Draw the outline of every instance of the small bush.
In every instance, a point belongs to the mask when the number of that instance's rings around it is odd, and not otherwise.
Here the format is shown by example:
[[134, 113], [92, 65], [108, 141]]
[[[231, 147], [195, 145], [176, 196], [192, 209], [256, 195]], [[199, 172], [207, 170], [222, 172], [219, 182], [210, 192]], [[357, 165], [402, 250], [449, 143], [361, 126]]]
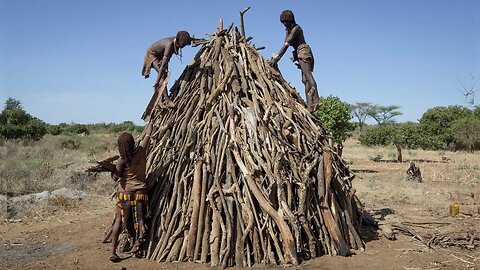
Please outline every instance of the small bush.
[[92, 184], [98, 180], [98, 174], [96, 173], [92, 173], [80, 171], [73, 171], [70, 176], [69, 178], [69, 182], [76, 188], [82, 190], [87, 190]]
[[62, 148], [66, 149], [70, 149], [74, 150], [79, 148], [80, 147], [80, 143], [74, 139], [68, 138], [69, 139], [64, 139], [61, 143]]
[[65, 210], [73, 209], [78, 207], [80, 202], [80, 199], [76, 198], [72, 198], [62, 195], [58, 195], [50, 197], [46, 200], [48, 201], [48, 206], [53, 207], [54, 210], [60, 209]]
[[82, 134], [89, 135], [90, 133], [86, 125], [80, 124], [72, 124], [68, 126], [64, 129], [66, 131], [64, 132], [75, 134]]
[[57, 125], [50, 125], [47, 129], [47, 133], [51, 134], [52, 135], [59, 135], [63, 132], [63, 128], [61, 126]]
[[93, 149], [91, 148], [87, 151], [89, 151], [88, 156], [87, 155], [88, 162], [92, 163], [96, 161], [97, 160], [96, 155], [96, 151]]
[[373, 155], [368, 155], [369, 160], [376, 162], [382, 161], [381, 160], [383, 157], [383, 155], [379, 153], [377, 153]]
[[396, 152], [392, 152], [392, 151], [388, 153], [388, 157], [392, 159], [396, 159], [397, 155], [397, 153]]

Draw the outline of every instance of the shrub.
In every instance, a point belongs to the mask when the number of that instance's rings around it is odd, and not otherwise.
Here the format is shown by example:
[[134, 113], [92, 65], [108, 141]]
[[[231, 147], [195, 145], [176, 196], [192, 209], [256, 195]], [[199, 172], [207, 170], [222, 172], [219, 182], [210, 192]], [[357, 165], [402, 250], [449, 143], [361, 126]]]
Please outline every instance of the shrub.
[[132, 132], [137, 131], [138, 127], [131, 121], [124, 121], [123, 123], [119, 124], [115, 124], [111, 125], [110, 130], [110, 132], [118, 133], [121, 132]]
[[69, 177], [69, 181], [72, 185], [78, 189], [85, 190], [91, 186], [92, 184], [98, 180], [98, 175], [97, 173], [93, 173], [80, 171], [73, 171]]
[[47, 133], [48, 133], [52, 135], [59, 135], [63, 132], [63, 128], [61, 126], [57, 125], [51, 125], [47, 127]]
[[26, 139], [36, 141], [42, 138], [47, 132], [46, 128], [46, 124], [41, 120], [28, 114], [21, 106], [21, 102], [10, 97], [6, 102], [3, 110], [0, 114], [0, 137], [7, 139]]
[[62, 148], [67, 149], [72, 149], [74, 150], [79, 148], [80, 147], [80, 143], [74, 139], [68, 138], [69, 139], [64, 139], [61, 143]]
[[82, 124], [73, 124], [66, 126], [64, 130], [65, 132], [73, 134], [82, 134], [89, 135], [90, 133], [86, 125]]
[[372, 155], [367, 156], [369, 157], [369, 160], [376, 162], [382, 161], [381, 160], [383, 157], [383, 155], [379, 153], [375, 153], [375, 154], [371, 156]]

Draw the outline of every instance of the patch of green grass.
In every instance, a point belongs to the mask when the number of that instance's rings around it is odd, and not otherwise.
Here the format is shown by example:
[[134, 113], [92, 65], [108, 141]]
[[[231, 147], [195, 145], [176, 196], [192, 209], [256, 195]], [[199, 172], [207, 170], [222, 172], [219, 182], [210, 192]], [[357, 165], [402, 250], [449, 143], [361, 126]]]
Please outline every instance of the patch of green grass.
[[416, 151], [408, 150], [407, 154], [411, 157], [416, 157], [417, 156], [417, 152]]
[[80, 144], [79, 141], [76, 140], [71, 138], [68, 138], [63, 140], [62, 139], [61, 144], [62, 148], [67, 149], [76, 149], [80, 148]]
[[369, 160], [376, 162], [382, 161], [381, 160], [383, 157], [384, 156], [380, 153], [375, 153], [372, 155], [368, 155]]
[[469, 164], [463, 163], [458, 165], [453, 169], [458, 170], [469, 170], [471, 169], [471, 165]]
[[389, 151], [388, 153], [388, 157], [391, 159], [396, 159], [397, 155], [397, 153], [393, 151]]

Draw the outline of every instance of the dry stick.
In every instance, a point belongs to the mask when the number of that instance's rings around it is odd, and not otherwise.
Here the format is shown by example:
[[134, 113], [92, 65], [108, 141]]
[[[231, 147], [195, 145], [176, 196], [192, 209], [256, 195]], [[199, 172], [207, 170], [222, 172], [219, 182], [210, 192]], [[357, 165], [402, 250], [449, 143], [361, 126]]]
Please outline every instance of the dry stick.
[[349, 251], [344, 240], [342, 235], [336, 223], [332, 214], [331, 209], [329, 212], [328, 207], [331, 195], [330, 184], [332, 176], [331, 174], [332, 164], [332, 154], [329, 148], [324, 147], [324, 162], [326, 185], [326, 193], [324, 197], [324, 207], [321, 209], [325, 224], [328, 230], [332, 240], [334, 244], [335, 252], [339, 255], [344, 256], [348, 255]]
[[[208, 199], [210, 203], [210, 207], [212, 208], [213, 212], [214, 224], [211, 237], [213, 237], [213, 240], [211, 240], [211, 248], [212, 252], [211, 257], [211, 266], [218, 266], [221, 262], [220, 251], [221, 253], [222, 244], [224, 241], [226, 233], [226, 229], [221, 216], [222, 204], [220, 199], [220, 204], [217, 208], [216, 201], [214, 195], [218, 190], [215, 182], [219, 181], [220, 173], [217, 169], [219, 166], [219, 160], [212, 160], [212, 174], [214, 174], [213, 180], [213, 184], [208, 195]], [[212, 135], [211, 138], [215, 138]], [[218, 145], [218, 142], [214, 145]]]
[[296, 219], [286, 203], [285, 193], [283, 187], [284, 184], [289, 185], [289, 183], [284, 180], [284, 183], [281, 182], [283, 178], [280, 171], [281, 164], [280, 164], [283, 158], [284, 153], [277, 151], [273, 166], [273, 174], [272, 178], [276, 180], [277, 186], [277, 198], [278, 206], [279, 210], [283, 212], [290, 224], [293, 230], [296, 244], [297, 248], [296, 252], [301, 252], [301, 243], [302, 243], [301, 239], [300, 230]]
[[[165, 240], [162, 244], [160, 251], [160, 255], [158, 259], [159, 260], [163, 259], [166, 256], [171, 252], [171, 247], [173, 244], [175, 239], [180, 236], [183, 232], [183, 227], [185, 224], [184, 219], [181, 217], [184, 211], [183, 207], [180, 207], [185, 193], [185, 189], [181, 187], [185, 185], [183, 181], [179, 187], [178, 194], [176, 202], [177, 207], [175, 212], [168, 224], [170, 224], [165, 234], [164, 233]], [[176, 220], [180, 220], [179, 224], [176, 226], [176, 230], [172, 232], [176, 224]]]
[[223, 267], [226, 267], [228, 258], [229, 258], [232, 243], [231, 242], [231, 236], [232, 231], [229, 229], [225, 229], [228, 228], [232, 228], [232, 216], [229, 210], [227, 202], [224, 194], [222, 188], [220, 181], [220, 173], [221, 169], [220, 168], [224, 163], [225, 152], [227, 147], [228, 142], [226, 139], [226, 134], [221, 132], [221, 140], [219, 140], [221, 148], [220, 153], [219, 166], [217, 166], [216, 176], [214, 181], [222, 203], [225, 217], [225, 225], [226, 227], [222, 232], [222, 245], [220, 257], [220, 260]]
[[241, 219], [240, 214], [237, 210], [237, 218], [235, 218], [236, 223], [235, 227], [236, 231], [235, 236], [235, 247], [234, 251], [235, 261], [235, 265], [246, 267], [246, 262], [244, 261], [245, 257], [243, 250], [244, 250], [242, 239], [242, 235], [243, 231], [241, 227], [241, 225], [243, 221]]
[[[174, 181], [179, 184], [177, 190], [176, 200], [172, 204], [176, 206], [171, 208], [176, 209], [174, 215], [169, 218], [168, 217], [164, 219], [168, 227], [167, 231], [162, 235], [163, 241], [160, 251], [162, 255], [160, 256], [159, 260], [168, 254], [170, 248], [173, 243], [173, 239], [177, 237], [183, 230], [183, 226], [185, 225], [184, 218], [186, 212], [186, 208], [183, 203], [185, 196], [187, 199], [189, 195], [186, 185], [187, 187], [186, 179], [190, 178], [194, 174], [194, 170], [187, 174], [188, 170], [183, 169], [186, 165], [187, 160], [183, 160], [177, 168], [179, 169], [176, 171]], [[181, 157], [185, 156], [185, 147], [180, 154]], [[177, 226], [177, 229], [172, 233], [174, 226]], [[181, 220], [178, 226], [177, 224], [177, 220]], [[182, 248], [183, 250], [183, 243]]]
[[273, 208], [263, 195], [252, 176], [241, 159], [236, 144], [233, 149], [233, 154], [237, 163], [245, 178], [249, 187], [253, 194], [255, 198], [259, 203], [263, 210], [275, 220], [282, 236], [283, 243], [284, 249], [285, 254], [284, 254], [286, 262], [290, 262], [294, 264], [294, 265], [298, 265], [298, 261], [295, 250], [294, 244], [294, 240], [292, 235], [288, 228], [288, 226]]
[[208, 196], [209, 197], [208, 199], [210, 203], [210, 208], [214, 211], [212, 212], [213, 216], [213, 221], [211, 234], [210, 239], [210, 246], [211, 254], [210, 252], [211, 258], [211, 266], [217, 266], [219, 265], [219, 261], [220, 237], [221, 226], [220, 225], [221, 223], [219, 215], [220, 215], [219, 211], [215, 205], [214, 199], [213, 198], [214, 186], [212, 186]]
[[300, 223], [306, 234], [307, 235], [310, 255], [311, 258], [315, 258], [317, 256], [316, 252], [315, 239], [311, 230], [311, 229], [307, 223], [306, 217], [307, 213], [306, 201], [307, 199], [307, 187], [310, 187], [310, 183], [308, 181], [310, 178], [310, 174], [315, 166], [319, 163], [318, 158], [316, 158], [309, 164], [305, 170], [303, 175], [303, 179], [307, 179], [307, 183], [298, 183], [300, 190], [298, 197], [299, 197], [299, 205], [298, 209]]
[[184, 261], [184, 260], [186, 253], [187, 242], [187, 238], [185, 238], [187, 237], [183, 238], [183, 242], [181, 246], [180, 252], [179, 252], [177, 261]]
[[[166, 181], [162, 181], [160, 184], [160, 188], [156, 189], [154, 195], [152, 199], [151, 205], [158, 205], [160, 209], [164, 209], [164, 206], [166, 202], [165, 197], [167, 190], [169, 190], [170, 186], [170, 182]], [[154, 246], [153, 243], [158, 244], [158, 240], [155, 240], [155, 230], [151, 229], [150, 229], [149, 236], [149, 242], [152, 243], [148, 246], [147, 255], [147, 259], [150, 259], [152, 255]], [[151, 224], [150, 228], [151, 228], [154, 227], [158, 228], [158, 226], [157, 226], [160, 222], [161, 211], [155, 211], [153, 218], [151, 220]]]
[[[161, 240], [167, 238], [164, 236], [168, 231], [172, 229], [171, 227], [174, 224], [170, 223], [172, 225], [168, 227], [167, 232], [162, 233], [161, 235], [161, 230], [163, 226], [158, 226], [157, 230], [158, 230], [157, 234], [161, 236], [159, 240], [156, 244], [155, 250], [154, 248], [151, 258], [156, 259], [157, 255], [162, 247], [165, 241]], [[169, 211], [173, 211], [174, 203], [173, 203], [176, 199], [179, 183], [174, 181], [174, 185], [173, 189], [174, 191], [172, 197], [171, 195], [170, 205], [169, 209], [167, 211], [167, 215], [162, 217], [161, 221], [164, 225], [165, 224], [165, 220], [169, 215]], [[160, 208], [156, 208], [155, 216], [160, 216], [160, 213], [161, 209]], [[153, 242], [150, 242], [151, 246]], [[154, 237], [153, 235], [152, 238]]]
[[171, 249], [168, 250], [168, 254], [165, 260], [167, 262], [177, 261], [179, 256], [180, 250], [182, 246], [184, 238], [183, 237], [179, 237], [181, 238], [177, 238], [173, 243], [172, 241], [173, 245], [172, 244]]
[[200, 249], [203, 243], [202, 239], [203, 237], [204, 231], [206, 224], [205, 225], [206, 220], [205, 216], [206, 204], [205, 205], [206, 199], [206, 193], [208, 181], [206, 165], [202, 162], [202, 175], [203, 177], [201, 181], [202, 183], [201, 193], [200, 200], [201, 198], [200, 205], [199, 221], [198, 224], [199, 224], [198, 229], [196, 235], [197, 235], [195, 249], [194, 254], [194, 258], [193, 256], [194, 261], [198, 260]]
[[187, 257], [190, 260], [195, 260], [194, 254], [195, 250], [195, 246], [197, 238], [200, 212], [202, 185], [201, 181], [202, 177], [202, 169], [203, 161], [200, 157], [195, 160], [195, 166], [194, 171], [195, 171], [193, 179], [192, 192], [192, 197], [193, 202], [191, 221], [189, 232], [187, 237], [188, 239], [187, 253]]
[[[284, 257], [283, 255], [284, 255], [281, 248], [275, 232], [273, 230], [271, 222], [269, 222], [267, 226], [268, 231], [272, 240], [273, 240], [274, 246], [276, 250], [276, 254], [278, 255], [279, 259], [282, 264], [286, 264], [287, 262]], [[275, 258], [269, 258], [272, 262], [276, 263], [276, 262]]]
[[246, 38], [245, 33], [244, 19], [243, 16], [250, 8], [251, 7], [248, 7], [244, 9], [240, 12], [241, 22], [241, 27], [242, 35], [245, 39]]
[[325, 253], [331, 255], [334, 253], [333, 250], [331, 243], [332, 242], [331, 237], [325, 225], [324, 219], [323, 219], [321, 207], [322, 209], [324, 206], [320, 204], [324, 202], [322, 202], [317, 200], [317, 197], [313, 196], [314, 202], [314, 207], [316, 207], [317, 213], [315, 216], [319, 219], [319, 224], [320, 224], [319, 228], [321, 238], [323, 239], [322, 244], [325, 250]]
[[[169, 224], [166, 232], [162, 234], [159, 242], [161, 244], [157, 253], [163, 251], [165, 247], [168, 243], [168, 240], [175, 224], [174, 220], [180, 213], [181, 207], [181, 200], [183, 197], [183, 191], [182, 187], [184, 187], [183, 183], [184, 182], [180, 181], [182, 172], [186, 172], [182, 168], [182, 166], [178, 166], [175, 173], [174, 178], [174, 192], [169, 204], [170, 205], [166, 215], [163, 220], [164, 224]], [[183, 156], [183, 150], [180, 156]], [[161, 209], [157, 208], [157, 212]]]
[[[351, 198], [350, 192], [348, 191], [343, 194], [344, 196], [338, 199], [339, 207], [341, 210], [344, 217], [342, 220], [346, 223], [345, 231], [344, 235], [348, 235], [350, 233], [354, 241], [356, 248], [363, 250], [363, 242], [360, 236], [351, 221], [352, 221]], [[335, 189], [341, 189], [343, 185], [340, 182], [338, 176], [336, 180], [333, 184]], [[339, 197], [342, 195], [340, 192]]]
[[201, 253], [200, 261], [201, 263], [205, 263], [207, 261], [207, 257], [210, 252], [210, 244], [209, 244], [211, 228], [211, 208], [207, 206], [206, 210], [205, 221], [205, 230], [203, 235]]

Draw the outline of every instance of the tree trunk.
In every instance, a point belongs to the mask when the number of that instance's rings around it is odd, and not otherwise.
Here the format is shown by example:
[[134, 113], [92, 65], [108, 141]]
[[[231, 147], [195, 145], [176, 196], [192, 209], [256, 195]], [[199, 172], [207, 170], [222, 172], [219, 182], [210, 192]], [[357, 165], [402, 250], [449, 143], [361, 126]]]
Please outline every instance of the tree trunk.
[[397, 144], [395, 144], [395, 146], [397, 150], [397, 162], [401, 162], [399, 163], [403, 162], [403, 158], [402, 153], [401, 145]]

